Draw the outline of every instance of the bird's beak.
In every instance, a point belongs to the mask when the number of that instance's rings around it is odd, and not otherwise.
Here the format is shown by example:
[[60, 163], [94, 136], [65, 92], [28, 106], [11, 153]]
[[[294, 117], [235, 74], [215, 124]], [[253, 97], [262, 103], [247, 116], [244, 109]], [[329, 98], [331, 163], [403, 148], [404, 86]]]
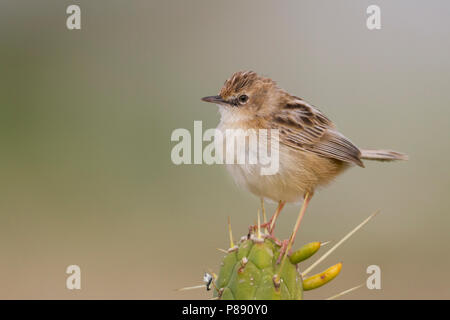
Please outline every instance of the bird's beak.
[[217, 95], [215, 96], [211, 96], [203, 97], [201, 100], [206, 102], [218, 104], [225, 104], [229, 103], [220, 96], [221, 95]]

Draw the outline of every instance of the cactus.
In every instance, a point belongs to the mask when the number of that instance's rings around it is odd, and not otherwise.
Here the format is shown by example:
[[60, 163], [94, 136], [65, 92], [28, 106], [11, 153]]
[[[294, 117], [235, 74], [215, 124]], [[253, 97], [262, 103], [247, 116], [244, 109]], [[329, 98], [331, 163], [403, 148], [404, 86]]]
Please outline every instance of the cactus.
[[[259, 221], [259, 213], [257, 228], [250, 228], [249, 234], [241, 238], [237, 246], [233, 243], [230, 223], [229, 222], [230, 244], [222, 263], [219, 274], [214, 283], [213, 299], [234, 300], [298, 300], [303, 299], [303, 292], [321, 287], [335, 278], [340, 272], [342, 268], [342, 263], [338, 263], [319, 273], [306, 278], [306, 276], [314, 267], [322, 261], [347, 239], [369, 221], [378, 212], [375, 212], [350, 232], [305, 271], [301, 273], [299, 264], [314, 255], [326, 243], [316, 242], [308, 243], [289, 255], [289, 250], [295, 237], [295, 233], [298, 228], [294, 228], [294, 231], [289, 240], [280, 241], [271, 234], [261, 228]], [[338, 297], [362, 286], [357, 286], [333, 297]]]
[[325, 277], [321, 274], [303, 280], [299, 268], [299, 263], [312, 256], [321, 246], [321, 242], [311, 242], [288, 256], [283, 250], [283, 243], [266, 233], [251, 233], [247, 236], [242, 237], [238, 244], [228, 249], [221, 266], [219, 274], [215, 282], [214, 298], [229, 300], [298, 300], [303, 298], [303, 291], [317, 288], [332, 280], [339, 274], [342, 264], [338, 264], [325, 271]]
[[[214, 273], [205, 275], [204, 280], [207, 290], [213, 289], [213, 299], [234, 300], [302, 300], [304, 291], [312, 290], [321, 287], [335, 278], [340, 272], [342, 268], [342, 263], [338, 263], [317, 274], [306, 277], [313, 269], [340, 246], [344, 242], [379, 212], [376, 211], [347, 234], [331, 248], [304, 271], [300, 272], [300, 263], [307, 260], [326, 244], [322, 242], [312, 242], [304, 245], [296, 251], [290, 252], [299, 224], [299, 218], [289, 239], [281, 241], [274, 237], [268, 223], [260, 224], [259, 212], [257, 225], [250, 228], [249, 235], [241, 237], [237, 244], [234, 243], [232, 234], [230, 221], [228, 222], [230, 242], [229, 250], [218, 249], [225, 253], [218, 276]], [[363, 286], [359, 285], [335, 295], [329, 299], [337, 298]], [[181, 288], [180, 290], [187, 290], [205, 287], [205, 285]], [[263, 210], [264, 218], [265, 223], [265, 215]]]

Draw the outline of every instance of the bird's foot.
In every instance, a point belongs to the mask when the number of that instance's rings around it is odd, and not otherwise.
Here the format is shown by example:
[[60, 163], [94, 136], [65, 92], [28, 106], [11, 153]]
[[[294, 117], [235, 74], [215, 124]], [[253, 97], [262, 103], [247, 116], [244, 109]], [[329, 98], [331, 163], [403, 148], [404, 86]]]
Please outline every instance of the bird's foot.
[[[268, 231], [271, 235], [273, 232], [274, 231], [270, 231], [270, 227], [271, 221], [264, 223], [259, 226], [260, 230], [264, 229]], [[249, 226], [249, 235], [257, 231], [258, 229], [258, 225], [253, 225]]]
[[277, 260], [277, 264], [278, 264], [282, 261], [281, 260], [286, 253], [287, 248], [288, 248], [289, 241], [287, 238], [286, 240], [282, 240], [281, 243], [280, 253]]

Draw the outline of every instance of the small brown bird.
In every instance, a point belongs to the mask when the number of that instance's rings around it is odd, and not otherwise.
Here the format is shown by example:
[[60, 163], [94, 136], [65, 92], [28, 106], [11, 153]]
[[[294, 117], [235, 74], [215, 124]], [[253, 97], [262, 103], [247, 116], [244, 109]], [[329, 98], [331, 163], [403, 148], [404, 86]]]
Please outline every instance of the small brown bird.
[[304, 201], [300, 215], [300, 221], [310, 199], [317, 187], [326, 185], [347, 168], [353, 165], [364, 167], [362, 160], [390, 161], [397, 160], [407, 160], [407, 155], [389, 150], [368, 150], [359, 148], [337, 130], [333, 123], [319, 110], [299, 97], [293, 96], [277, 86], [273, 80], [262, 77], [251, 71], [234, 73], [226, 82], [217, 96], [202, 97], [203, 101], [218, 104], [221, 115], [221, 119], [218, 129], [223, 131], [229, 129], [278, 129], [279, 135], [279, 171], [273, 175], [262, 175], [255, 168], [256, 164], [231, 164], [226, 166], [237, 183], [262, 199], [270, 199], [279, 203], [277, 210], [266, 226], [273, 232], [275, 222], [285, 203]]

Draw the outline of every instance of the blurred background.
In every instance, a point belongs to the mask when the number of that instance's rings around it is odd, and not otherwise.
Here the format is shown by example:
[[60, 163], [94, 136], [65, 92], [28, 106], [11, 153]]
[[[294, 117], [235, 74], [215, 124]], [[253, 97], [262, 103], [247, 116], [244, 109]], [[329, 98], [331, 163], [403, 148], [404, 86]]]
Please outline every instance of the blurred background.
[[[239, 238], [255, 220], [260, 200], [235, 186], [222, 165], [174, 165], [171, 161], [171, 132], [178, 127], [193, 131], [193, 120], [202, 120], [204, 129], [215, 127], [220, 119], [216, 107], [199, 101], [202, 96], [217, 94], [224, 81], [235, 71], [251, 69], [276, 80], [282, 88], [314, 104], [333, 120], [341, 132], [362, 148], [391, 148], [408, 153], [411, 161], [396, 163], [367, 163], [365, 169], [355, 168], [340, 176], [333, 185], [316, 193], [303, 222], [295, 247], [310, 241], [336, 241], [378, 208], [382, 212], [320, 265], [316, 272], [342, 260], [343, 272], [329, 285], [304, 295], [308, 299], [322, 299], [366, 281], [368, 265], [380, 265], [382, 290], [359, 289], [342, 299], [450, 299], [449, 166], [450, 84], [450, 2], [446, 1], [216, 1], [199, 0], [181, 1], [31, 1], [3, 0], [0, 7], [0, 299], [94, 299], [207, 299], [211, 293], [204, 290], [176, 292], [177, 288], [201, 284], [204, 271], [218, 271], [223, 254], [216, 249], [228, 246], [226, 219], [230, 215], [235, 238]], [[283, 211], [277, 226], [278, 237], [288, 238], [300, 207], [291, 205]], [[66, 290], [66, 268], [73, 263], [81, 267], [82, 290]], [[382, 29], [371, 31], [366, 28], [366, 8], [372, 4], [380, 5]], [[81, 30], [66, 29], [66, 8], [73, 3], [81, 7]], [[274, 204], [266, 204], [270, 214], [275, 210]]]

